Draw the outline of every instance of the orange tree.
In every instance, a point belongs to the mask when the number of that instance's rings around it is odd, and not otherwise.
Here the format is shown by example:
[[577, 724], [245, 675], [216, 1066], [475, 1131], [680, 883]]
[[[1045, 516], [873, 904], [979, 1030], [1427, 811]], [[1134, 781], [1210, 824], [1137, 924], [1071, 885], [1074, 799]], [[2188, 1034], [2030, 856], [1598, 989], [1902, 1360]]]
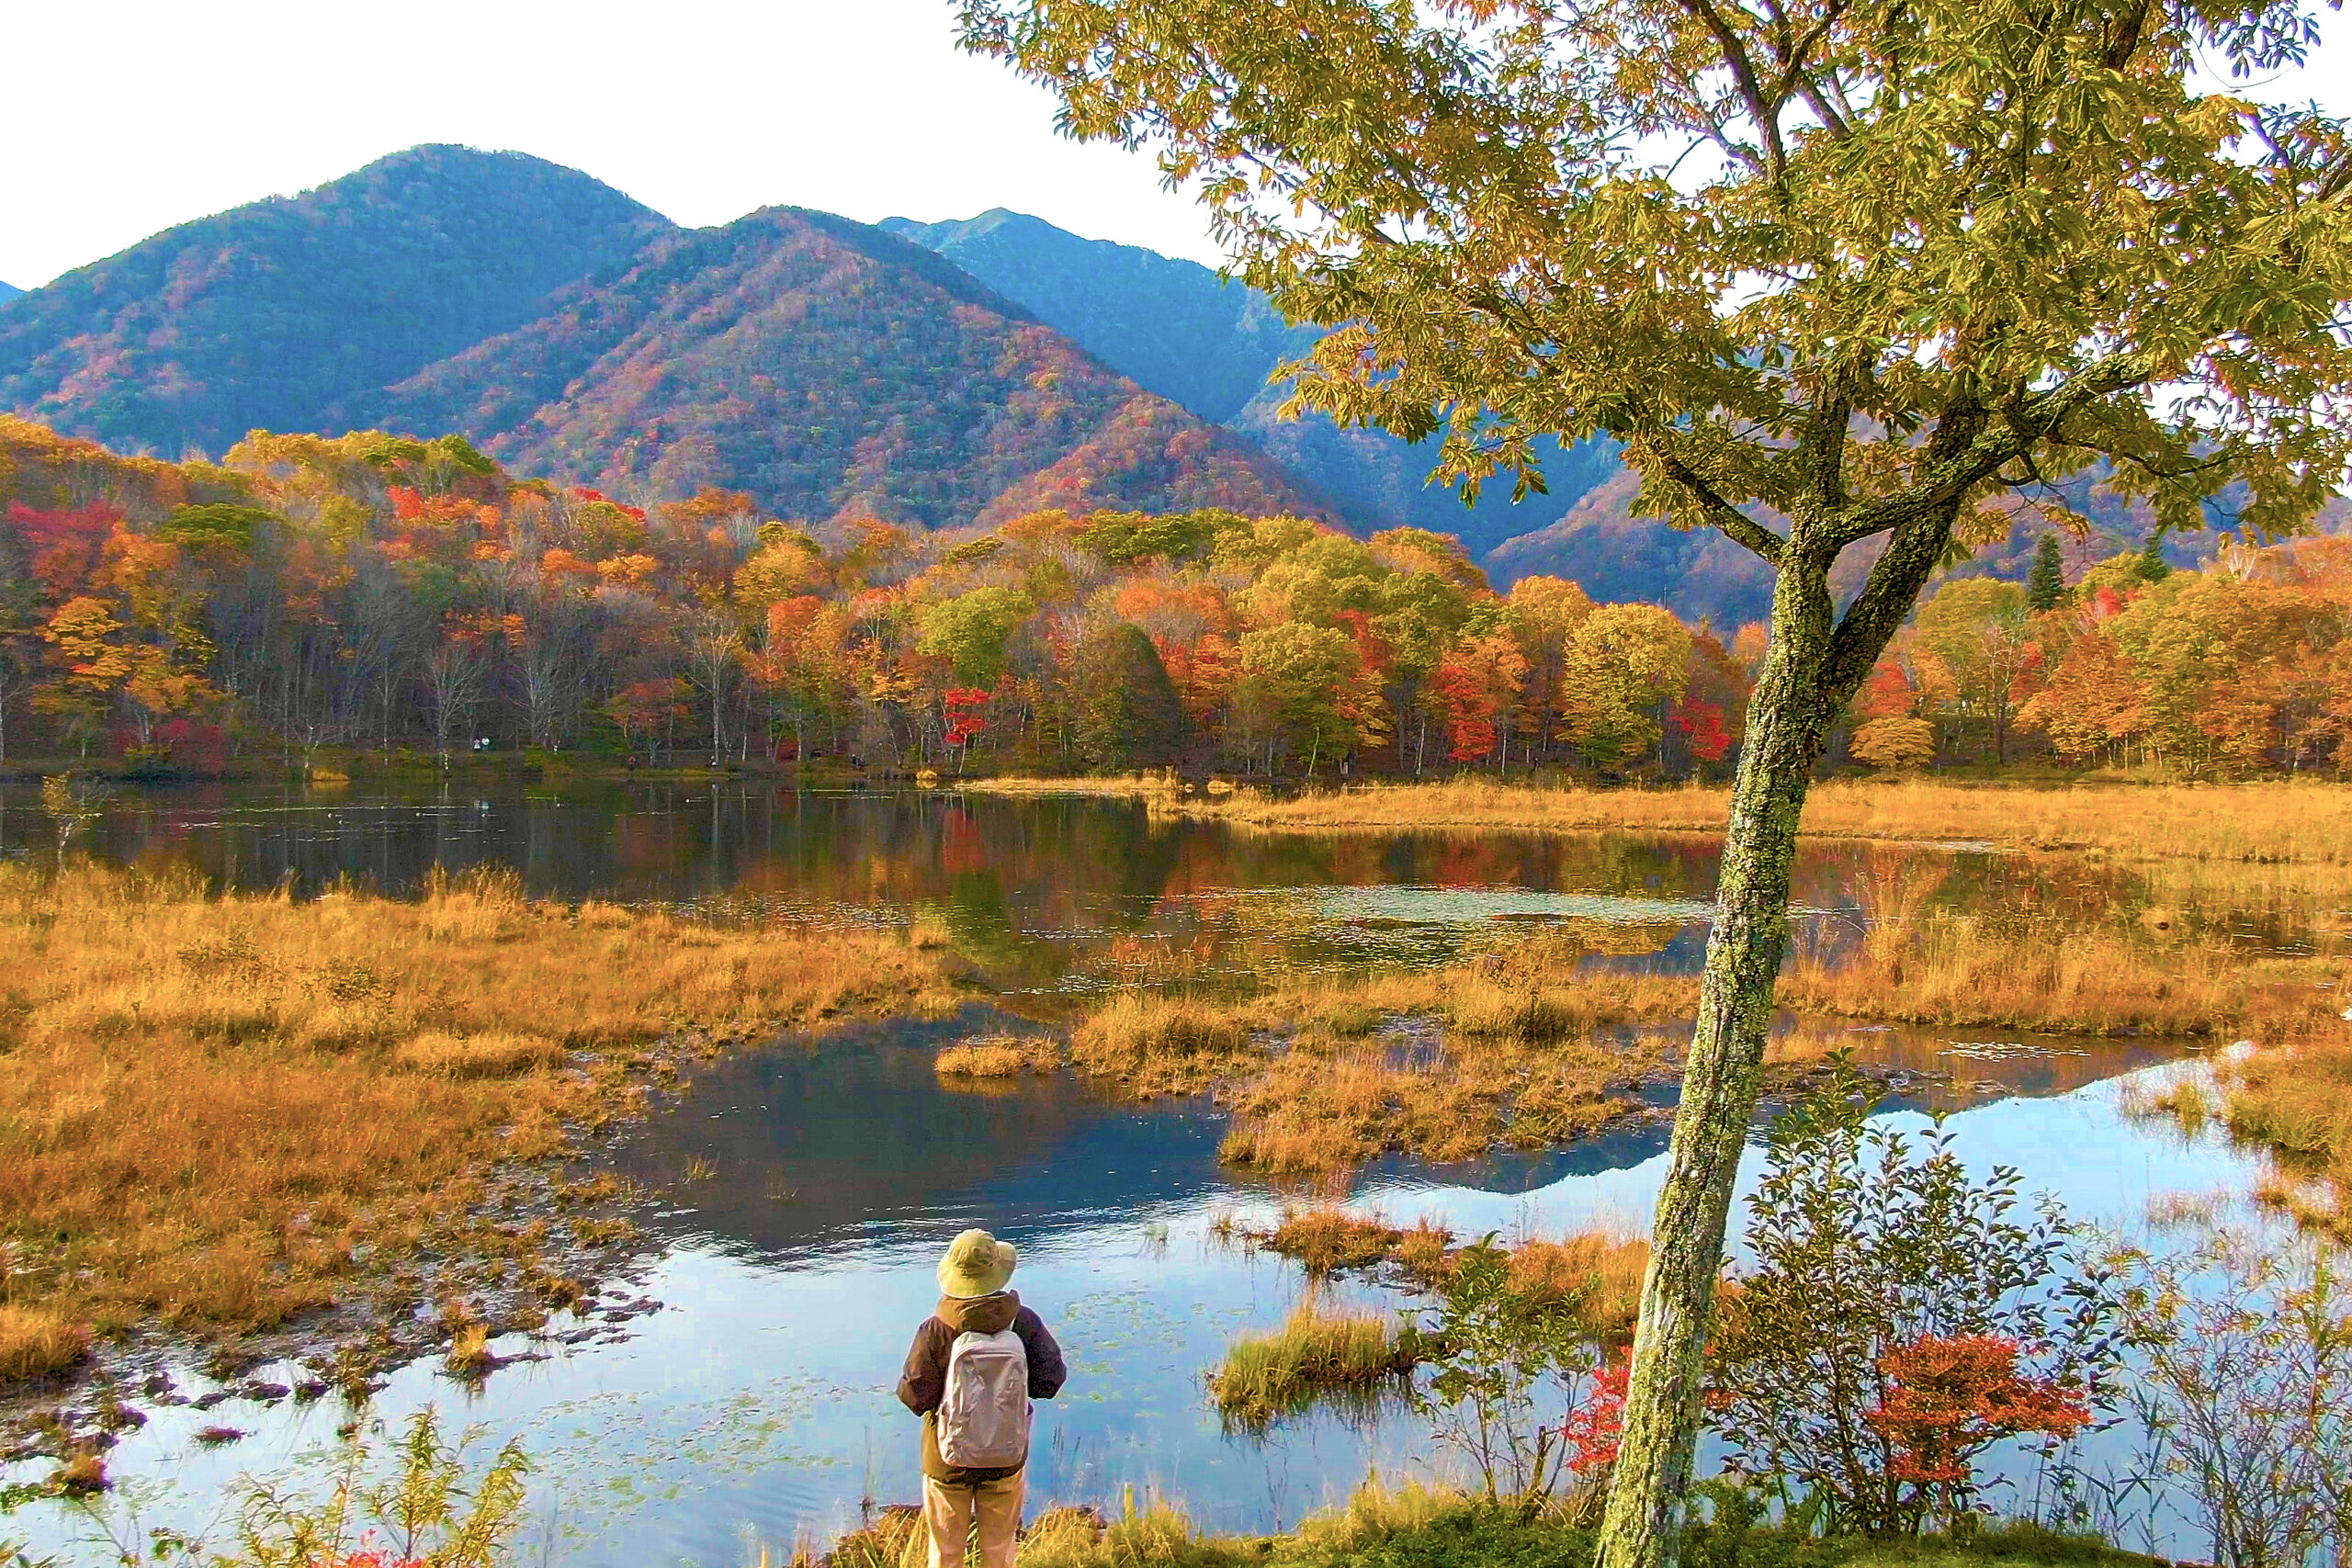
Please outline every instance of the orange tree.
[[[1640, 510], [1724, 534], [1772, 567], [1775, 605], [1737, 772], [1698, 1023], [1669, 1156], [1600, 1563], [1628, 1568], [1671, 1560], [1699, 1424], [1700, 1362], [1785, 937], [1790, 864], [1809, 776], [1831, 728], [1939, 565], [2003, 523], [1987, 503], [2099, 466], [2169, 529], [2197, 528], [2225, 488], [2248, 528], [2298, 527], [2344, 475], [2352, 424], [2338, 416], [2352, 372], [2342, 307], [2352, 295], [2352, 158], [2333, 122], [2204, 89], [2192, 76], [2199, 58], [2247, 74], [2301, 56], [2317, 36], [2299, 0], [961, 0], [962, 39], [1056, 92], [1068, 133], [1152, 151], [1170, 182], [1198, 191], [1239, 271], [1295, 317], [1331, 329], [1300, 367], [1292, 406], [1442, 441], [1441, 477], [1538, 486], [1537, 438], [1612, 435], [1641, 476]], [[1871, 551], [1861, 585], [1840, 612], [1829, 573], [1847, 550]]]

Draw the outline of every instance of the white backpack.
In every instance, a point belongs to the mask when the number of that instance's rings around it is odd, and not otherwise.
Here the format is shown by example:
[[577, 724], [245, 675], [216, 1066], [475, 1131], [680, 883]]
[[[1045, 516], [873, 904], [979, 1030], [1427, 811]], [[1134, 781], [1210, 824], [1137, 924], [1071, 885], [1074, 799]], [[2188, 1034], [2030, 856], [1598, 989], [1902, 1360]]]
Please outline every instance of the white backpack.
[[1003, 1468], [1024, 1464], [1030, 1441], [1032, 1408], [1027, 1393], [1028, 1371], [1025, 1348], [1018, 1334], [1009, 1329], [991, 1334], [963, 1332], [952, 1343], [944, 1397], [935, 1420], [940, 1458], [958, 1468]]

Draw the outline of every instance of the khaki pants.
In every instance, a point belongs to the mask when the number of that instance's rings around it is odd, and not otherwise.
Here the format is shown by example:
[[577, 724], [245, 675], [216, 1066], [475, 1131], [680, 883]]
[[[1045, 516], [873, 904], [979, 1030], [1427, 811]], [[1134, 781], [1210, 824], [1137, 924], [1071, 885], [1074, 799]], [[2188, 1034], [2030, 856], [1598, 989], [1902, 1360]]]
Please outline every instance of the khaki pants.
[[968, 1539], [976, 1533], [979, 1568], [1013, 1568], [1017, 1532], [1025, 1499], [1025, 1471], [976, 1486], [948, 1484], [926, 1476], [923, 1482], [923, 1510], [930, 1540], [929, 1568], [965, 1568]]

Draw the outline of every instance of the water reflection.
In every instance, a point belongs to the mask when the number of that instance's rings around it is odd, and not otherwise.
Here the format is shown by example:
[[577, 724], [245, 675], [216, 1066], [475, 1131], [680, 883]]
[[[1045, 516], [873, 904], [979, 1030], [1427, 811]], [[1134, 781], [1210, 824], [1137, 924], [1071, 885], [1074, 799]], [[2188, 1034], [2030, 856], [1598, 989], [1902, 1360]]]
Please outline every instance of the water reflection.
[[[803, 1041], [701, 1070], [689, 1094], [622, 1145], [617, 1163], [670, 1196], [651, 1223], [667, 1247], [645, 1282], [665, 1309], [630, 1324], [626, 1342], [555, 1347], [549, 1359], [507, 1367], [470, 1393], [421, 1363], [398, 1373], [376, 1407], [391, 1423], [428, 1402], [529, 1449], [537, 1468], [534, 1506], [562, 1561], [586, 1565], [740, 1562], [747, 1539], [784, 1548], [853, 1524], [861, 1499], [902, 1500], [917, 1488], [912, 1431], [888, 1393], [907, 1338], [933, 1300], [932, 1265], [945, 1238], [979, 1219], [1023, 1247], [1018, 1288], [1050, 1318], [1071, 1356], [1074, 1376], [1064, 1399], [1042, 1408], [1035, 1500], [1115, 1500], [1127, 1486], [1179, 1497], [1204, 1527], [1272, 1529], [1347, 1492], [1368, 1472], [1426, 1477], [1442, 1465], [1415, 1422], [1396, 1413], [1289, 1418], [1260, 1438], [1226, 1429], [1202, 1383], [1235, 1334], [1272, 1326], [1291, 1309], [1302, 1283], [1292, 1267], [1219, 1240], [1223, 1223], [1268, 1224], [1282, 1194], [1217, 1170], [1216, 1116], [1198, 1105], [1119, 1106], [1065, 1081], [1010, 1099], [951, 1092], [929, 1074], [929, 1042], [865, 1032], [813, 1050]], [[2048, 1097], [2006, 1099], [1958, 1111], [1949, 1123], [1973, 1168], [2016, 1166], [2025, 1190], [2055, 1190], [2077, 1216], [2129, 1230], [2163, 1193], [2245, 1189], [2256, 1163], [2214, 1137], [2187, 1138], [2123, 1115], [2114, 1083]], [[1427, 1213], [1464, 1234], [1639, 1225], [1655, 1197], [1663, 1155], [1634, 1140], [1488, 1168], [1378, 1168], [1363, 1175], [1356, 1199], [1404, 1224]], [[231, 1403], [207, 1412], [165, 1408], [110, 1457], [145, 1523], [202, 1529], [238, 1472], [319, 1482], [332, 1467], [337, 1408]], [[62, 1514], [12, 1519], [51, 1551], [80, 1528]], [[194, 1433], [217, 1422], [255, 1434], [230, 1449], [206, 1450]], [[717, 1162], [707, 1181], [679, 1179], [696, 1156]]]
[[[938, 1023], [868, 1025], [699, 1066], [690, 1092], [623, 1137], [611, 1161], [662, 1195], [646, 1224], [664, 1248], [644, 1281], [665, 1310], [629, 1324], [626, 1342], [559, 1346], [468, 1393], [423, 1362], [398, 1373], [378, 1405], [390, 1421], [431, 1402], [527, 1446], [539, 1468], [534, 1500], [556, 1555], [581, 1565], [738, 1562], [747, 1538], [784, 1548], [853, 1523], [860, 1498], [905, 1499], [916, 1490], [911, 1427], [888, 1393], [909, 1333], [931, 1303], [936, 1248], [964, 1224], [985, 1222], [1023, 1245], [1022, 1289], [1056, 1324], [1078, 1375], [1041, 1426], [1035, 1499], [1114, 1501], [1122, 1488], [1164, 1489], [1215, 1529], [1274, 1529], [1349, 1491], [1370, 1468], [1417, 1474], [1436, 1462], [1411, 1421], [1308, 1416], [1256, 1438], [1226, 1431], [1201, 1382], [1235, 1333], [1276, 1324], [1296, 1300], [1295, 1271], [1219, 1242], [1221, 1219], [1270, 1220], [1285, 1194], [1217, 1168], [1222, 1115], [1200, 1101], [1130, 1106], [1062, 1075], [1005, 1095], [943, 1086], [931, 1055], [958, 1033], [1024, 1025], [977, 1013]], [[782, 792], [765, 786], [593, 784], [546, 790], [291, 793], [224, 785], [145, 792], [120, 799], [96, 838], [100, 852], [127, 863], [193, 863], [248, 888], [346, 876], [401, 892], [438, 864], [513, 863], [537, 894], [685, 902], [715, 912], [880, 925], [935, 919], [1004, 992], [1010, 1013], [1058, 1019], [1072, 995], [1124, 980], [1254, 981], [1284, 970], [1446, 961], [1533, 920], [1576, 922], [1588, 963], [1695, 968], [1718, 868], [1713, 841], [1694, 834], [1240, 836], [1215, 823], [1155, 821], [1122, 802]], [[1893, 1073], [1892, 1116], [1947, 1111], [1973, 1165], [2009, 1164], [2085, 1217], [2129, 1226], [2154, 1193], [2249, 1187], [2256, 1163], [2212, 1138], [2185, 1141], [2122, 1116], [2109, 1079], [2163, 1058], [2151, 1043], [1808, 1025]], [[1356, 1196], [1403, 1224], [1427, 1213], [1463, 1232], [1644, 1224], [1660, 1177], [1664, 1128], [1654, 1124], [1564, 1150], [1440, 1168], [1393, 1159], [1359, 1173]], [[162, 1408], [109, 1459], [141, 1524], [214, 1529], [235, 1476], [320, 1479], [333, 1467], [337, 1408], [231, 1403], [215, 1409]], [[1938, 855], [1945, 907], [2104, 917], [2139, 897], [2129, 880], [2075, 862], [1961, 852]], [[1855, 881], [1904, 849], [1808, 843], [1795, 870], [1801, 941], [1821, 950], [1855, 939]], [[8, 1520], [38, 1550], [95, 1555], [72, 1517], [52, 1511]], [[0, 852], [47, 842], [29, 791], [0, 789]], [[221, 1450], [195, 1441], [214, 1423], [255, 1434]]]
[[[116, 861], [153, 865], [190, 863], [241, 887], [317, 886], [345, 875], [393, 893], [411, 889], [432, 868], [496, 863], [517, 867], [535, 894], [681, 902], [713, 913], [860, 924], [938, 919], [1001, 990], [1045, 999], [1136, 979], [1253, 982], [1272, 974], [1386, 963], [1437, 964], [1510, 935], [1516, 921], [1568, 919], [1601, 933], [1585, 944], [1603, 961], [1688, 971], [1699, 963], [1717, 872], [1717, 844], [1708, 835], [1384, 833], [1292, 836], [1237, 833], [1216, 822], [1155, 820], [1131, 801], [875, 792], [803, 793], [760, 784], [583, 782], [560, 785], [357, 786], [328, 791], [218, 784], [152, 788], [123, 794], [88, 843]], [[1802, 848], [1792, 886], [1799, 948], [1835, 953], [1861, 929], [1854, 887], [1898, 859], [1933, 862], [1939, 907], [2107, 919], [2143, 899], [2129, 877], [2072, 859], [1816, 841]], [[0, 786], [0, 851], [24, 854], [49, 842], [32, 788]], [[2299, 911], [2273, 909], [2229, 927], [2232, 937], [2255, 945], [2308, 944], [2313, 934]]]

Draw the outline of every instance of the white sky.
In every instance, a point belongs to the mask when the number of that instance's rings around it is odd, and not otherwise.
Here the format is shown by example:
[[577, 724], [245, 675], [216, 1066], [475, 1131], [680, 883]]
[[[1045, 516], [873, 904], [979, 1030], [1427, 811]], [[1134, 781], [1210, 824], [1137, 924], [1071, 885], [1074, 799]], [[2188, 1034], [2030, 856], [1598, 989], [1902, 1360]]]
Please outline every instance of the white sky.
[[0, 6], [0, 51], [10, 62], [8, 92], [0, 95], [0, 143], [12, 152], [0, 191], [0, 279], [28, 288], [188, 219], [329, 181], [389, 152], [426, 141], [517, 150], [581, 169], [689, 227], [725, 222], [762, 206], [794, 203], [864, 220], [964, 218], [1002, 205], [1075, 231], [1216, 264], [1201, 208], [1162, 189], [1149, 156], [1065, 141], [1052, 130], [1053, 100], [999, 64], [955, 50], [950, 0], [404, 0], [396, 7], [311, 0], [10, 0]]
[[[949, 0], [405, 0], [398, 8], [311, 0], [14, 0], [0, 10], [10, 89], [0, 96], [0, 143], [12, 152], [0, 198], [0, 280], [29, 288], [180, 221], [328, 181], [390, 152], [425, 141], [515, 150], [579, 168], [690, 227], [725, 222], [764, 204], [795, 203], [865, 220], [963, 218], [999, 205], [1037, 215], [1073, 231], [1216, 263], [1199, 207], [1162, 189], [1148, 156], [1066, 142], [1052, 132], [1052, 101], [1001, 66], [955, 51]], [[2352, 112], [2352, 18], [2324, 15], [2333, 47], [2296, 80], [2256, 85], [2263, 98], [2317, 97], [2338, 113]]]

